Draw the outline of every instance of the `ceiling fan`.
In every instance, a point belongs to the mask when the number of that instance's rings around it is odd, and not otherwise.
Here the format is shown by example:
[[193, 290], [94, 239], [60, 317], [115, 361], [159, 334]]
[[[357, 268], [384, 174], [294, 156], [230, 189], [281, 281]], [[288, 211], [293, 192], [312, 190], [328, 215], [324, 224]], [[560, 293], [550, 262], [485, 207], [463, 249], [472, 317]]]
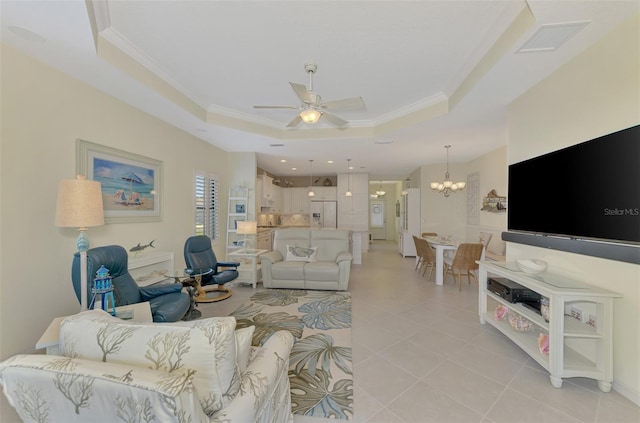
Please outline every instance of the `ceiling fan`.
[[309, 90], [304, 85], [292, 82], [290, 84], [296, 94], [302, 102], [299, 106], [284, 106], [256, 105], [252, 106], [257, 109], [294, 109], [301, 110], [299, 114], [286, 126], [289, 127], [296, 127], [300, 122], [311, 123], [315, 123], [321, 118], [323, 118], [335, 126], [341, 128], [347, 125], [347, 121], [326, 111], [327, 110], [364, 107], [364, 102], [361, 97], [357, 97], [323, 102], [320, 96], [313, 91], [313, 75], [317, 69], [317, 64], [305, 64], [305, 70], [309, 75]]

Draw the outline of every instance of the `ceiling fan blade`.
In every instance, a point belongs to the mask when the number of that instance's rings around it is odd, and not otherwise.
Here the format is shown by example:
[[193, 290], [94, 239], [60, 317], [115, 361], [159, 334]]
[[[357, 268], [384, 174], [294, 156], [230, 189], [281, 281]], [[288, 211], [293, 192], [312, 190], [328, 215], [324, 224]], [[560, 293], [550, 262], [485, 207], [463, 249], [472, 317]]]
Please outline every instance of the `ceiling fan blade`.
[[322, 118], [326, 118], [329, 122], [337, 127], [343, 127], [347, 125], [348, 123], [347, 121], [340, 118], [332, 114], [325, 112], [322, 113]]
[[302, 119], [299, 114], [286, 126], [289, 127], [294, 127], [298, 125], [302, 120]]
[[355, 108], [364, 107], [364, 102], [362, 97], [356, 97], [352, 98], [338, 100], [334, 100], [325, 102], [320, 105], [323, 109], [336, 109]]
[[312, 104], [313, 104], [314, 100], [307, 89], [305, 85], [296, 83], [290, 82], [291, 87], [292, 87], [296, 94], [300, 99], [303, 103]]
[[253, 108], [258, 109], [297, 109], [300, 107], [298, 106], [282, 106], [258, 105], [254, 105]]

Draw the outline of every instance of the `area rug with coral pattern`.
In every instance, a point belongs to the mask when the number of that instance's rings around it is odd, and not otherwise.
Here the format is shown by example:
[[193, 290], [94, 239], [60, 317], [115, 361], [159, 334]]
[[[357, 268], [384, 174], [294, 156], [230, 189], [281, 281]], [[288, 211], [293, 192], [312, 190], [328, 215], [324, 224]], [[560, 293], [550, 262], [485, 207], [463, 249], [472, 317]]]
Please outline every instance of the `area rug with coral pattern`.
[[237, 319], [237, 328], [256, 326], [253, 338], [253, 345], [259, 346], [273, 333], [280, 330], [286, 330], [292, 333], [296, 340], [291, 353], [289, 375], [291, 387], [292, 410], [293, 414], [315, 417], [342, 419], [351, 419], [353, 415], [353, 392], [351, 326], [351, 295], [347, 292], [270, 289], [255, 294], [250, 298], [250, 302], [243, 304], [230, 314]]

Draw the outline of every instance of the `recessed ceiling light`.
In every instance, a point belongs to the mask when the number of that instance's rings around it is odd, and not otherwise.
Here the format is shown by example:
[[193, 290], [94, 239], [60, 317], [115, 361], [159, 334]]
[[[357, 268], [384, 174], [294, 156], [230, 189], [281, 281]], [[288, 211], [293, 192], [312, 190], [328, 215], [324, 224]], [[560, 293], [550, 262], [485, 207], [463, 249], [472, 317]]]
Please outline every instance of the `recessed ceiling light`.
[[285, 163], [288, 161], [285, 159], [281, 159], [280, 161], [281, 163]]
[[38, 43], [45, 43], [46, 39], [42, 36], [28, 29], [18, 26], [9, 26], [8, 29], [21, 38], [27, 41]]
[[328, 163], [329, 164], [333, 164], [334, 163], [333, 160], [328, 160], [327, 164]]
[[294, 167], [291, 168], [292, 171], [296, 171], [298, 169]]

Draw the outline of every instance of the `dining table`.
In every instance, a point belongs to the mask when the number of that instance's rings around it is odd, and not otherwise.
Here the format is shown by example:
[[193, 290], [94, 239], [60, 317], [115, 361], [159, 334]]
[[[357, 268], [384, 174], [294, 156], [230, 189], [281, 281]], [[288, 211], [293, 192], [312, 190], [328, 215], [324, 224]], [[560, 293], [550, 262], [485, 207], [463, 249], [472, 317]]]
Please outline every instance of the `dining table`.
[[444, 277], [444, 256], [446, 251], [455, 251], [457, 248], [457, 243], [450, 240], [439, 237], [424, 237], [435, 250], [436, 254], [436, 261], [435, 284], [438, 285], [443, 285]]

